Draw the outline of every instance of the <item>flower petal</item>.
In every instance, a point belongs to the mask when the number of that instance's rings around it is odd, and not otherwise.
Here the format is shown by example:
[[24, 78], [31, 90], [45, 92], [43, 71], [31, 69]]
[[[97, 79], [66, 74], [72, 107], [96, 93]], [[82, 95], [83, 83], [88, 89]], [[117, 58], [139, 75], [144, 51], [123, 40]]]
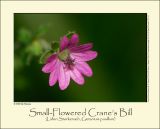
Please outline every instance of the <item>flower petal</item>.
[[60, 41], [60, 50], [66, 49], [65, 48], [68, 46], [69, 42], [69, 38], [68, 40], [67, 36], [63, 36]]
[[56, 54], [52, 54], [51, 57], [50, 55], [46, 61], [48, 63], [54, 60], [57, 56]]
[[70, 44], [71, 42], [71, 45], [76, 46], [74, 45], [78, 44], [79, 40], [79, 38], [78, 34], [73, 34], [71, 38], [70, 42], [71, 40]]
[[50, 62], [44, 65], [42, 69], [42, 70], [44, 73], [48, 73], [52, 72], [55, 68], [56, 62], [57, 62], [57, 58], [54, 59]]
[[93, 74], [92, 70], [89, 65], [85, 62], [76, 62], [76, 65], [75, 66], [78, 70], [79, 71], [83, 74], [89, 77], [91, 77]]
[[78, 53], [71, 53], [70, 56], [76, 61], [88, 61], [92, 60], [97, 57], [97, 52], [95, 51], [84, 51], [86, 52]]
[[71, 52], [79, 53], [82, 52], [90, 50], [93, 46], [92, 43], [86, 43], [88, 44], [79, 45], [81, 46], [76, 46], [69, 48]]
[[61, 90], [65, 90], [68, 86], [70, 82], [70, 76], [69, 71], [65, 71], [63, 62], [60, 62], [59, 65], [59, 73], [58, 78], [59, 82], [59, 86]]
[[49, 79], [49, 85], [51, 86], [55, 85], [56, 81], [57, 83], [58, 77], [58, 72], [56, 67], [51, 73]]
[[84, 79], [80, 72], [74, 67], [73, 70], [70, 70], [70, 75], [71, 77], [77, 84], [82, 85], [84, 84]]

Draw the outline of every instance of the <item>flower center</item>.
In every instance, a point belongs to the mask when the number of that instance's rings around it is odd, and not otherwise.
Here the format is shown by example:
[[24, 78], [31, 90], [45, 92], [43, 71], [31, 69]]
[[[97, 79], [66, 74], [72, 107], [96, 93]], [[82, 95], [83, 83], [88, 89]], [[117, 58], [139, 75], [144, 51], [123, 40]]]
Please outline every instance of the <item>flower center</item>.
[[74, 62], [75, 60], [70, 57], [69, 57], [64, 61], [65, 67], [63, 68], [72, 70], [74, 66]]
[[64, 50], [59, 53], [58, 54], [58, 58], [62, 61], [64, 62], [65, 66], [64, 67], [66, 70], [71, 69], [73, 69], [74, 64], [75, 60], [70, 57], [70, 51], [67, 49]]
[[59, 53], [58, 54], [58, 58], [63, 61], [67, 60], [69, 57], [70, 53], [68, 49], [66, 49], [64, 50]]

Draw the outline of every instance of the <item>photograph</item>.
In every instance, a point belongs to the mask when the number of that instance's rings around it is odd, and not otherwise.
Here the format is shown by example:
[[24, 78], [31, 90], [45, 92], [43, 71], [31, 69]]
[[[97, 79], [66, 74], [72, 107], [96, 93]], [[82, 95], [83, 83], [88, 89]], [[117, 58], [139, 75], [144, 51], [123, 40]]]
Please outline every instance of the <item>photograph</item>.
[[14, 23], [14, 42], [13, 40], [14, 48], [14, 89], [13, 94], [14, 102], [147, 102], [147, 42], [147, 13], [13, 13]]

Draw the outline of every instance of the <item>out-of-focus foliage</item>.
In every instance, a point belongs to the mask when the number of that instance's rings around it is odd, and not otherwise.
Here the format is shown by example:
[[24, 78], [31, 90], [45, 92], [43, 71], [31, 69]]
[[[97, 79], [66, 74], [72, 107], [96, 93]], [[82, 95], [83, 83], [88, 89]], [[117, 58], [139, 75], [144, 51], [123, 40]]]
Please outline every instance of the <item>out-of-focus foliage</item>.
[[19, 42], [26, 45], [27, 44], [30, 42], [31, 42], [32, 38], [32, 35], [30, 31], [24, 28], [20, 28], [22, 29], [19, 29], [18, 33], [18, 37], [17, 42]]
[[[145, 102], [147, 99], [147, 14], [143, 13], [82, 13], [76, 13], [70, 14], [66, 13], [62, 14], [24, 14], [14, 14], [14, 101], [19, 102], [85, 102]], [[80, 40], [80, 44], [92, 42], [93, 44], [93, 50], [98, 51], [98, 57], [94, 60], [90, 61], [89, 64], [92, 68], [93, 72], [93, 77], [85, 77], [85, 83], [82, 87], [72, 81], [67, 89], [64, 91], [59, 90], [58, 82], [53, 88], [48, 85], [49, 74], [44, 74], [41, 69], [42, 69], [43, 65], [38, 63], [44, 63], [49, 55], [53, 52], [58, 49], [58, 44], [54, 42], [59, 40], [66, 32], [74, 30], [79, 34]], [[70, 34], [66, 35], [70, 37]]]
[[43, 25], [39, 26], [35, 32], [31, 32], [29, 29], [25, 28], [20, 28], [18, 31], [18, 33], [15, 38], [15, 43], [16, 41], [15, 47], [15, 51], [19, 51], [17, 52], [19, 53], [15, 53], [15, 57], [16, 55], [17, 54], [21, 57], [21, 62], [20, 60], [16, 61], [17, 63], [15, 66], [19, 65], [17, 64], [26, 65], [30, 65], [31, 61], [36, 59], [38, 64], [39, 59], [38, 61], [37, 58], [41, 56], [44, 52], [49, 50], [50, 49], [51, 49], [50, 45], [52, 45], [44, 39], [43, 36], [47, 33], [49, 25]]

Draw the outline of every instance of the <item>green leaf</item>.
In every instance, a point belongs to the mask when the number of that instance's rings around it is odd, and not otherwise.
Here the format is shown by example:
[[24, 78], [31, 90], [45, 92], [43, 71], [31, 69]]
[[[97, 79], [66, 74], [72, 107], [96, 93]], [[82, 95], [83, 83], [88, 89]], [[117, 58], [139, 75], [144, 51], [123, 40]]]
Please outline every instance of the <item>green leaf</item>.
[[74, 31], [69, 31], [66, 35], [70, 40], [71, 36], [76, 32]]
[[53, 54], [53, 51], [51, 50], [47, 50], [49, 51], [45, 51], [41, 56], [39, 60], [40, 65], [41, 64], [45, 64], [47, 59], [49, 59], [47, 58]]

